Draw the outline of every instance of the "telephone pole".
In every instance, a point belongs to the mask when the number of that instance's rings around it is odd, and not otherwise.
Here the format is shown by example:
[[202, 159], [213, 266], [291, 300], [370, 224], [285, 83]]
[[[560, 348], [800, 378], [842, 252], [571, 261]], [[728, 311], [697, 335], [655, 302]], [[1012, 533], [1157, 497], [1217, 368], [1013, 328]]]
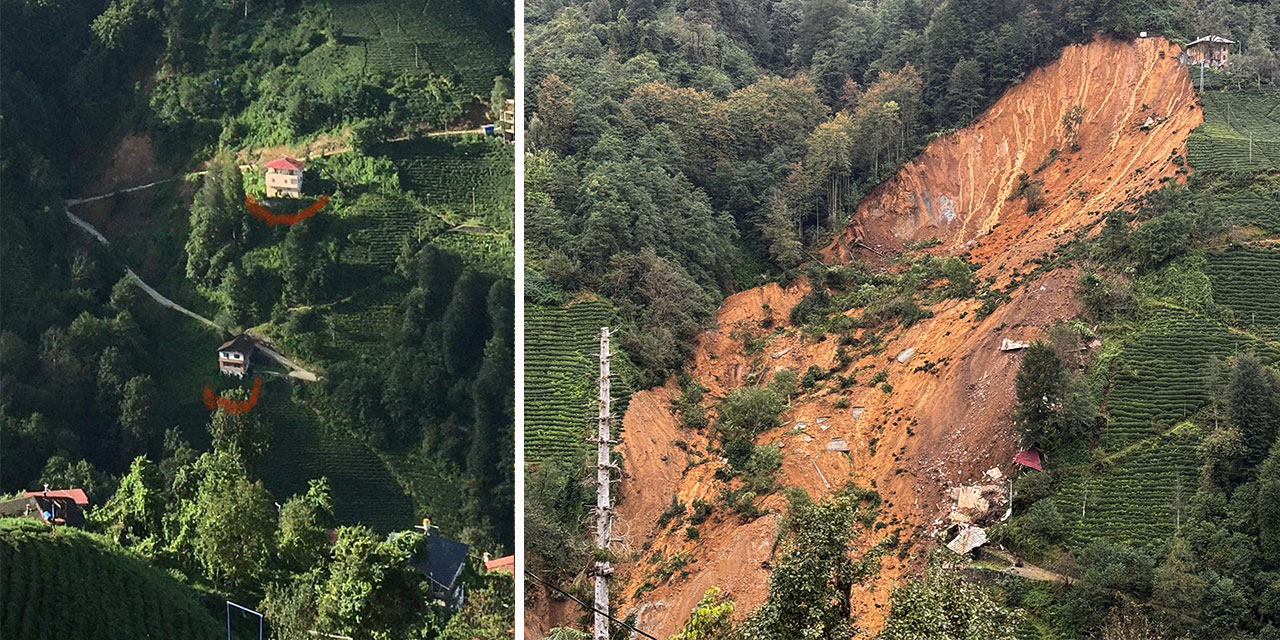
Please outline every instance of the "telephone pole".
[[609, 612], [609, 598], [608, 577], [614, 571], [606, 556], [611, 540], [612, 508], [610, 494], [611, 475], [613, 466], [611, 462], [611, 414], [609, 329], [603, 326], [600, 331], [600, 357], [598, 430], [596, 439], [598, 451], [597, 464], [596, 547], [599, 552], [594, 567], [595, 581], [594, 585], [595, 607], [593, 640], [609, 640], [610, 632], [608, 617], [600, 612]]

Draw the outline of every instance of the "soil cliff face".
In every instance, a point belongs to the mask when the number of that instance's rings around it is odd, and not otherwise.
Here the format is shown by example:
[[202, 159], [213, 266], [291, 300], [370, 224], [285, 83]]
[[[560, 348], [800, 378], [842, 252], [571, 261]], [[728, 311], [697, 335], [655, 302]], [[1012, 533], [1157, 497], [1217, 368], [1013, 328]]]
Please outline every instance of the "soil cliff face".
[[[977, 275], [1005, 285], [1014, 269], [1030, 272], [1033, 260], [1178, 171], [1187, 136], [1202, 118], [1187, 72], [1176, 64], [1177, 47], [1159, 38], [1131, 42], [1103, 40], [1065, 49], [1059, 60], [1028, 75], [970, 127], [932, 142], [922, 154], [864, 200], [847, 229], [824, 251], [830, 262], [891, 253], [914, 241], [938, 237], [937, 254], [964, 255], [982, 265]], [[991, 466], [1009, 472], [1017, 438], [1010, 424], [1019, 355], [998, 350], [1003, 339], [1033, 340], [1056, 320], [1077, 316], [1076, 271], [1065, 269], [1044, 273], [1013, 290], [1010, 300], [979, 321], [975, 299], [949, 300], [932, 307], [934, 316], [883, 337], [888, 347], [851, 363], [860, 384], [801, 395], [783, 413], [784, 426], [762, 435], [757, 442], [781, 444], [785, 456], [780, 481], [820, 497], [851, 481], [877, 489], [884, 498], [881, 536], [896, 532], [912, 554], [885, 556], [880, 576], [854, 594], [857, 622], [874, 635], [883, 625], [892, 588], [917, 561], [948, 509], [947, 488], [976, 480]], [[744, 522], [727, 508], [713, 474], [721, 460], [707, 453], [708, 437], [680, 427], [670, 408], [672, 385], [635, 394], [626, 415], [621, 449], [625, 462], [615, 531], [625, 539], [616, 550], [635, 560], [621, 563], [617, 577], [621, 613], [637, 613], [637, 627], [660, 638], [676, 632], [707, 587], [720, 586], [737, 602], [739, 618], [764, 601], [779, 515]], [[701, 335], [690, 371], [716, 398], [784, 367], [802, 374], [811, 364], [827, 369], [836, 361], [836, 339], [809, 339], [787, 324], [787, 312], [808, 290], [803, 282], [786, 289], [773, 284], [729, 296], [717, 313], [718, 327]], [[716, 506], [695, 539], [689, 539], [682, 524], [657, 524], [673, 496], [686, 505], [699, 498]], [[1042, 181], [1039, 210], [1028, 214], [1020, 183]], [[743, 334], [765, 338], [764, 350], [748, 356], [743, 347]], [[891, 392], [866, 385], [868, 377], [886, 369]], [[785, 500], [777, 493], [762, 500], [760, 506], [784, 512]], [[1063, 119], [1080, 105], [1075, 132]], [[832, 439], [844, 440], [849, 452], [828, 449]], [[858, 541], [864, 549], [878, 538]]]

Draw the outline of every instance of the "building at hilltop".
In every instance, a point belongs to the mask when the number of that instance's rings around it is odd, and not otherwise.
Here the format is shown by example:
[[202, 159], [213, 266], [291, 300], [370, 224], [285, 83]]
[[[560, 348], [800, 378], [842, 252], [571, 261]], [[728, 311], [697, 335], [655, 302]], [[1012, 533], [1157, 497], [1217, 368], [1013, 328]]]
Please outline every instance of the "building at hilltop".
[[302, 194], [302, 185], [304, 170], [304, 162], [286, 157], [280, 157], [266, 164], [265, 184], [267, 198], [299, 198]]
[[83, 490], [77, 488], [62, 490], [48, 490], [47, 485], [43, 491], [25, 491], [21, 497], [0, 502], [0, 517], [24, 517], [38, 520], [53, 526], [63, 525], [81, 528], [85, 525], [83, 510], [90, 503]]
[[218, 349], [218, 363], [220, 373], [243, 378], [247, 373], [251, 365], [251, 359], [256, 350], [256, 344], [253, 339], [244, 334], [241, 334], [221, 345]]
[[1236, 42], [1220, 36], [1210, 35], [1198, 39], [1186, 45], [1179, 57], [1179, 62], [1185, 65], [1202, 66], [1218, 69], [1227, 67], [1230, 46], [1236, 44]]

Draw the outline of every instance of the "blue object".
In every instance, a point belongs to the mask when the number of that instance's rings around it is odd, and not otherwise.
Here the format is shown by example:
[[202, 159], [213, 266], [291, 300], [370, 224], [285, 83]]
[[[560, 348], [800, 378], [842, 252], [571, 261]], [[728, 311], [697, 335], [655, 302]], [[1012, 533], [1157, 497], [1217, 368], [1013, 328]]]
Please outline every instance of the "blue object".
[[495, 124], [487, 124], [483, 127], [485, 135], [492, 136], [495, 134]]

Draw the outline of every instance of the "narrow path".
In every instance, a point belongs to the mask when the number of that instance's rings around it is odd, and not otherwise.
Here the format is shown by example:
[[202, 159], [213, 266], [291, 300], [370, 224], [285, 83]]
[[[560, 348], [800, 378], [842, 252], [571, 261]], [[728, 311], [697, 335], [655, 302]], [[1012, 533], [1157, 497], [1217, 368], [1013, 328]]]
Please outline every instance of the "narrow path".
[[[161, 305], [179, 312], [207, 326], [228, 333], [233, 333], [228, 329], [186, 308], [165, 296], [146, 283], [131, 268], [125, 267], [126, 276], [135, 283], [154, 300]], [[257, 347], [275, 361], [290, 369], [290, 377], [312, 382], [319, 380], [317, 375], [279, 353], [260, 341]], [[74, 214], [67, 208], [64, 213], [72, 223], [84, 230], [105, 245], [110, 246], [108, 239], [89, 223]]]

